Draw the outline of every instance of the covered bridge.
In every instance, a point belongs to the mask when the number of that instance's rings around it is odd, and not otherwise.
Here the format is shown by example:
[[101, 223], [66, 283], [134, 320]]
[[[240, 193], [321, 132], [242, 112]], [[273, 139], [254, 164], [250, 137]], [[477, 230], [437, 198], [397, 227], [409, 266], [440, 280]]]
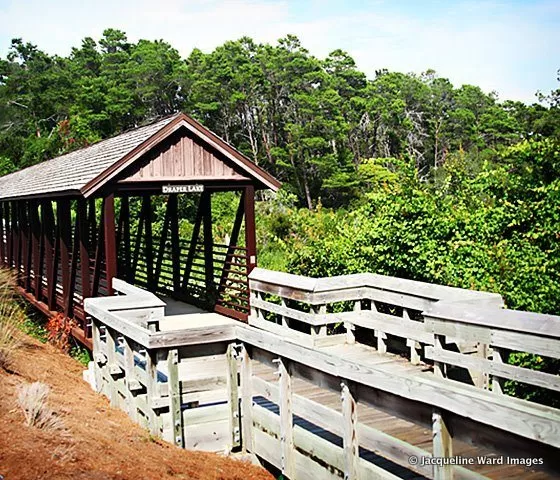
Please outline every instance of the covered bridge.
[[[185, 114], [180, 113], [0, 178], [0, 264], [17, 270], [20, 293], [47, 315], [61, 314], [76, 321], [72, 334], [87, 346], [91, 345], [91, 332], [86, 322], [83, 306], [84, 298], [113, 294], [112, 279], [118, 277], [152, 291], [242, 320], [246, 319], [249, 312], [248, 274], [256, 264], [256, 250], [254, 204], [255, 191], [259, 189], [277, 190], [281, 185], [278, 181], [216, 135]], [[212, 193], [225, 191], [239, 192], [239, 202], [228, 244], [217, 243], [212, 232]], [[184, 194], [197, 195], [198, 205], [190, 238], [181, 238], [179, 224], [178, 196]], [[154, 228], [154, 196], [164, 196], [165, 216], [163, 223]]]

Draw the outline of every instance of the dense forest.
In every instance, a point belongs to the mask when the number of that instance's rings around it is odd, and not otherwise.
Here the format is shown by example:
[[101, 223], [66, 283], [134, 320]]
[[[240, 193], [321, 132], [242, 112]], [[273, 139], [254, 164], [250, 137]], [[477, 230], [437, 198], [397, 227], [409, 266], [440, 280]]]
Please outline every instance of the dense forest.
[[[367, 271], [502, 293], [509, 307], [548, 313], [560, 313], [560, 90], [540, 93], [532, 106], [516, 101], [503, 101], [473, 85], [456, 86], [430, 69], [419, 75], [378, 70], [374, 78], [366, 78], [349, 55], [338, 49], [322, 60], [313, 56], [290, 34], [273, 45], [256, 43], [248, 37], [226, 43], [207, 54], [195, 48], [186, 60], [167, 42], [142, 40], [132, 44], [122, 31], [107, 29], [98, 42], [88, 37], [66, 57], [52, 56], [17, 38], [5, 59], [0, 59], [0, 174], [8, 173], [180, 110], [189, 113], [285, 183], [281, 192], [275, 198], [264, 193], [258, 206], [260, 265], [311, 275], [330, 275]], [[515, 362], [531, 362], [535, 368], [554, 368], [554, 364], [529, 356]]]

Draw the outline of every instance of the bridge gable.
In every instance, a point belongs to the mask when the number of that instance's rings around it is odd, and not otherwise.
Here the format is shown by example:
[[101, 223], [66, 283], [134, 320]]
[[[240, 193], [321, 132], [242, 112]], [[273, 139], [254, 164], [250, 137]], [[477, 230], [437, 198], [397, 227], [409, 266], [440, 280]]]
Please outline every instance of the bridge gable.
[[186, 128], [180, 128], [152, 149], [147, 152], [126, 169], [117, 181], [121, 183], [154, 182], [188, 182], [229, 181], [248, 181], [252, 179], [245, 170], [241, 168], [216, 149], [195, 135]]

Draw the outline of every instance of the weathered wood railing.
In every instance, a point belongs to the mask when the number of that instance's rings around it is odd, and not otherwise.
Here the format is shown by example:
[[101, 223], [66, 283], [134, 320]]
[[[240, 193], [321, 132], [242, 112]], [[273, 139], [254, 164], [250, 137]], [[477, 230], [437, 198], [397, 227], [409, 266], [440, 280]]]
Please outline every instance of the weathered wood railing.
[[166, 330], [165, 304], [153, 294], [114, 278], [114, 289], [124, 295], [85, 300], [86, 310], [92, 317], [95, 383], [97, 390], [108, 397], [112, 405], [128, 412], [130, 417], [142, 424], [155, 435], [181, 446], [211, 450], [230, 450], [239, 444], [239, 436], [236, 389], [228, 387], [233, 378], [237, 378], [235, 353], [230, 343], [236, 338], [233, 326], [220, 326], [186, 330]]
[[[431, 479], [482, 478], [472, 466], [434, 460], [461, 455], [460, 441], [476, 446], [480, 452], [542, 459], [544, 469], [558, 471], [556, 459], [560, 445], [560, 411], [465, 384], [409, 366], [406, 372], [389, 362], [370, 362], [368, 358], [340, 357], [321, 347], [330, 342], [316, 339], [341, 335], [349, 343], [360, 341], [359, 335], [319, 327], [339, 323], [347, 328], [375, 328], [389, 336], [418, 339], [426, 346], [425, 358], [436, 357], [447, 343], [484, 344], [490, 348], [512, 348], [525, 338], [526, 351], [553, 356], [558, 352], [557, 339], [532, 327], [507, 326], [512, 314], [500, 311], [501, 299], [494, 295], [450, 290], [451, 305], [443, 305], [444, 296], [421, 290], [423, 284], [408, 284], [416, 287], [413, 295], [376, 277], [376, 285], [356, 286], [357, 279], [336, 279], [340, 286], [323, 291], [325, 282], [281, 275], [265, 281], [266, 271], [260, 270], [250, 277], [256, 291], [285, 298], [285, 305], [259, 295], [255, 310], [265, 310], [252, 326], [239, 323], [168, 331], [161, 301], [152, 295], [115, 279], [115, 288], [127, 296], [86, 300], [86, 311], [93, 317], [96, 387], [153, 433], [182, 446], [212, 450], [229, 450], [239, 447], [272, 463], [289, 479], [392, 478], [420, 475]], [[366, 405], [393, 418], [389, 423], [402, 419], [420, 427], [421, 442], [400, 438], [363, 422], [358, 413]], [[302, 380], [341, 396], [338, 406], [320, 401], [293, 385]], [[492, 313], [482, 331], [472, 316], [467, 330], [465, 314], [482, 306]], [[484, 364], [484, 371], [505, 379], [511, 371], [487, 370], [486, 355], [477, 350], [477, 355], [458, 354]], [[334, 302], [360, 302], [360, 308], [375, 305], [377, 311], [355, 310], [345, 303], [346, 312], [332, 312]], [[273, 381], [258, 372], [264, 366], [275, 369], [279, 380]], [[537, 376], [539, 382], [554, 386], [557, 378]], [[276, 324], [268, 314], [288, 317], [286, 322]], [[398, 306], [409, 313], [410, 319], [396, 316]], [[554, 331], [557, 318], [542, 316]], [[301, 329], [294, 319], [320, 331]], [[464, 364], [475, 372], [481, 370], [480, 364]], [[284, 308], [272, 313], [269, 303]], [[437, 357], [437, 362], [452, 363], [448, 358]], [[323, 312], [311, 308], [324, 305]], [[402, 326], [404, 320], [415, 323], [411, 325]], [[540, 317], [530, 315], [536, 323]], [[304, 301], [311, 305], [307, 312]]]
[[[499, 308], [503, 306], [503, 299], [497, 294], [467, 290], [371, 274], [360, 274], [317, 279], [256, 268], [250, 275], [251, 305], [253, 311], [248, 323], [259, 328], [286, 336], [305, 345], [322, 346], [360, 341], [375, 345], [379, 352], [395, 351], [399, 353], [406, 349], [412, 363], [417, 364], [423, 356], [424, 346], [434, 346], [434, 334], [423, 328], [423, 314], [440, 301]], [[473, 339], [466, 339], [460, 349], [467, 351], [477, 348]]]
[[[474, 383], [484, 388], [490, 388], [497, 393], [503, 393], [504, 380], [513, 380], [530, 385], [551, 390], [557, 395], [560, 390], [560, 376], [558, 371], [550, 373], [508, 364], [507, 360], [511, 352], [529, 353], [557, 360], [560, 359], [560, 317], [510, 310], [497, 310], [473, 306], [467, 309], [461, 306], [442, 303], [425, 313], [425, 330], [434, 335], [436, 345], [427, 348], [426, 357], [435, 362], [435, 373], [440, 376], [454, 378], [469, 382], [469, 378], [448, 372], [449, 367], [457, 367], [463, 371], [477, 372]], [[486, 354], [475, 356], [466, 355], [449, 347], [458, 341], [477, 341]]]

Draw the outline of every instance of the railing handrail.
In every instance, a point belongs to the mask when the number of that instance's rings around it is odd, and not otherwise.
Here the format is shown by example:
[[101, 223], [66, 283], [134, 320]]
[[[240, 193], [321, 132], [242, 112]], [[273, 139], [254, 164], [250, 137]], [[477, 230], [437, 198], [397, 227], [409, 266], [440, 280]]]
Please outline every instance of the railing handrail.
[[459, 305], [442, 302], [434, 305], [432, 309], [424, 313], [424, 318], [434, 318], [453, 321], [473, 325], [496, 328], [504, 330], [521, 332], [531, 334], [556, 338], [560, 338], [560, 316], [515, 310], [505, 309], [491, 309], [471, 306], [467, 309]]
[[503, 300], [501, 296], [495, 293], [471, 290], [388, 276], [370, 273], [363, 273], [329, 277], [322, 277], [316, 278], [265, 269], [256, 267], [249, 276], [250, 280], [303, 291], [309, 293], [320, 293], [359, 288], [371, 288], [403, 294], [435, 301], [441, 300], [452, 301], [486, 300], [498, 307], [503, 306]]

